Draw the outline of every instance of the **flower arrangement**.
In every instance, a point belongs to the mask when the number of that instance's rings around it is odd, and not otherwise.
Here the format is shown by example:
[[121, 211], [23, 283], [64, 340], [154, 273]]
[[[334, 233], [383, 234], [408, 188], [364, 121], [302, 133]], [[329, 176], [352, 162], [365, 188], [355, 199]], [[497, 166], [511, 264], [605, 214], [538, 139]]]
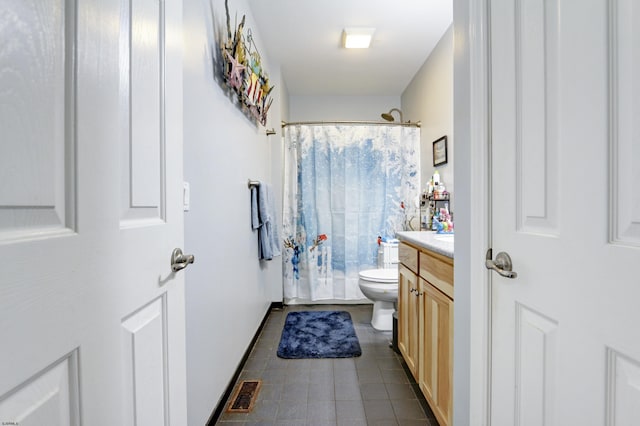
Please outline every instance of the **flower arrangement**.
[[310, 248], [309, 250], [313, 252], [315, 248], [319, 246], [325, 241], [327, 240], [327, 238], [326, 234], [319, 234], [313, 242], [313, 244]]
[[412, 225], [412, 221], [415, 219], [415, 215], [412, 215], [407, 208], [403, 200], [400, 203], [400, 208], [402, 212], [403, 218], [402, 230], [405, 231], [411, 230], [415, 230]]
[[265, 127], [267, 120], [267, 113], [273, 101], [270, 94], [274, 87], [270, 85], [269, 78], [262, 68], [261, 57], [254, 43], [251, 30], [247, 29], [245, 37], [244, 31], [245, 19], [244, 14], [233, 34], [231, 30], [228, 4], [228, 0], [225, 0], [225, 4], [227, 28], [227, 40], [220, 45], [223, 62], [223, 73], [226, 83], [236, 94], [240, 103], [246, 108], [256, 120]]
[[293, 236], [290, 236], [283, 241], [285, 248], [291, 249], [292, 253], [291, 261], [293, 273], [295, 278], [299, 280], [299, 268], [301, 249], [301, 245], [295, 240]]

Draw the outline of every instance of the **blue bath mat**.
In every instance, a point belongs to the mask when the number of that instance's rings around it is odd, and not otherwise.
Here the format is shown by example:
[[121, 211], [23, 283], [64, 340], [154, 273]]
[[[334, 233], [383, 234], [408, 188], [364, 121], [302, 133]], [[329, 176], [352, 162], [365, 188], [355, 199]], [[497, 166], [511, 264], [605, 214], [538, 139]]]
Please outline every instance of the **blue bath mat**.
[[289, 359], [312, 358], [340, 358], [357, 357], [362, 354], [361, 348], [353, 326], [350, 314], [345, 311], [301, 311], [297, 312], [290, 312], [287, 316], [277, 353], [278, 357]]

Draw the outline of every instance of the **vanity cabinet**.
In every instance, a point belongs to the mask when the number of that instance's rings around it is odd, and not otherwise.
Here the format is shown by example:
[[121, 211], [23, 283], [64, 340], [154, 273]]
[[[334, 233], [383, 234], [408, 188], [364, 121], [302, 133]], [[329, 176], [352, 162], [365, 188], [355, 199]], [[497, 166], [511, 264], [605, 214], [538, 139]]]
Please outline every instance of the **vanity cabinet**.
[[406, 244], [400, 244], [399, 249], [399, 256], [398, 303], [398, 347], [409, 369], [417, 380], [419, 360], [418, 356], [419, 352], [419, 332], [418, 328], [419, 320], [419, 300], [416, 296], [419, 292], [418, 267], [418, 250]]
[[417, 274], [402, 264], [399, 265], [398, 314], [398, 347], [409, 369], [416, 380], [418, 376], [419, 354], [419, 332], [418, 328], [419, 320], [419, 299], [414, 295], [418, 294], [419, 286], [419, 282]]
[[[452, 413], [453, 353], [453, 259], [423, 248], [417, 249], [405, 243], [401, 243], [400, 252], [405, 252], [407, 264], [400, 255], [399, 278], [399, 301], [398, 346], [408, 366], [441, 426], [450, 426]], [[413, 258], [415, 252], [417, 265], [411, 263]]]

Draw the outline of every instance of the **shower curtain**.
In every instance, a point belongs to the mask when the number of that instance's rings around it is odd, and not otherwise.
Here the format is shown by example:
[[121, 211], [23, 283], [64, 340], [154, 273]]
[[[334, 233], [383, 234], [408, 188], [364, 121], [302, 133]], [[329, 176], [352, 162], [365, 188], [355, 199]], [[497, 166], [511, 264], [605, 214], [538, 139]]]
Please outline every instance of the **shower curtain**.
[[285, 128], [285, 171], [283, 221], [284, 250], [283, 255], [284, 295], [286, 302], [295, 299], [306, 301], [331, 300], [356, 300], [364, 298], [358, 287], [358, 271], [377, 267], [377, 237], [394, 237], [396, 231], [406, 230], [411, 216], [419, 217], [419, 128], [388, 125], [290, 125]]

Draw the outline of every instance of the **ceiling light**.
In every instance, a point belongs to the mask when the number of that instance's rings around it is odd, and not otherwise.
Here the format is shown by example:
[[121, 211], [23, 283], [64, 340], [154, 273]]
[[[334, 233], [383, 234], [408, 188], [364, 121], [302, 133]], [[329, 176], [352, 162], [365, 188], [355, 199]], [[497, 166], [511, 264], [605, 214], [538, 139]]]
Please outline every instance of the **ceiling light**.
[[374, 31], [375, 33], [375, 28], [345, 28], [343, 32], [343, 46], [346, 48], [369, 48]]

